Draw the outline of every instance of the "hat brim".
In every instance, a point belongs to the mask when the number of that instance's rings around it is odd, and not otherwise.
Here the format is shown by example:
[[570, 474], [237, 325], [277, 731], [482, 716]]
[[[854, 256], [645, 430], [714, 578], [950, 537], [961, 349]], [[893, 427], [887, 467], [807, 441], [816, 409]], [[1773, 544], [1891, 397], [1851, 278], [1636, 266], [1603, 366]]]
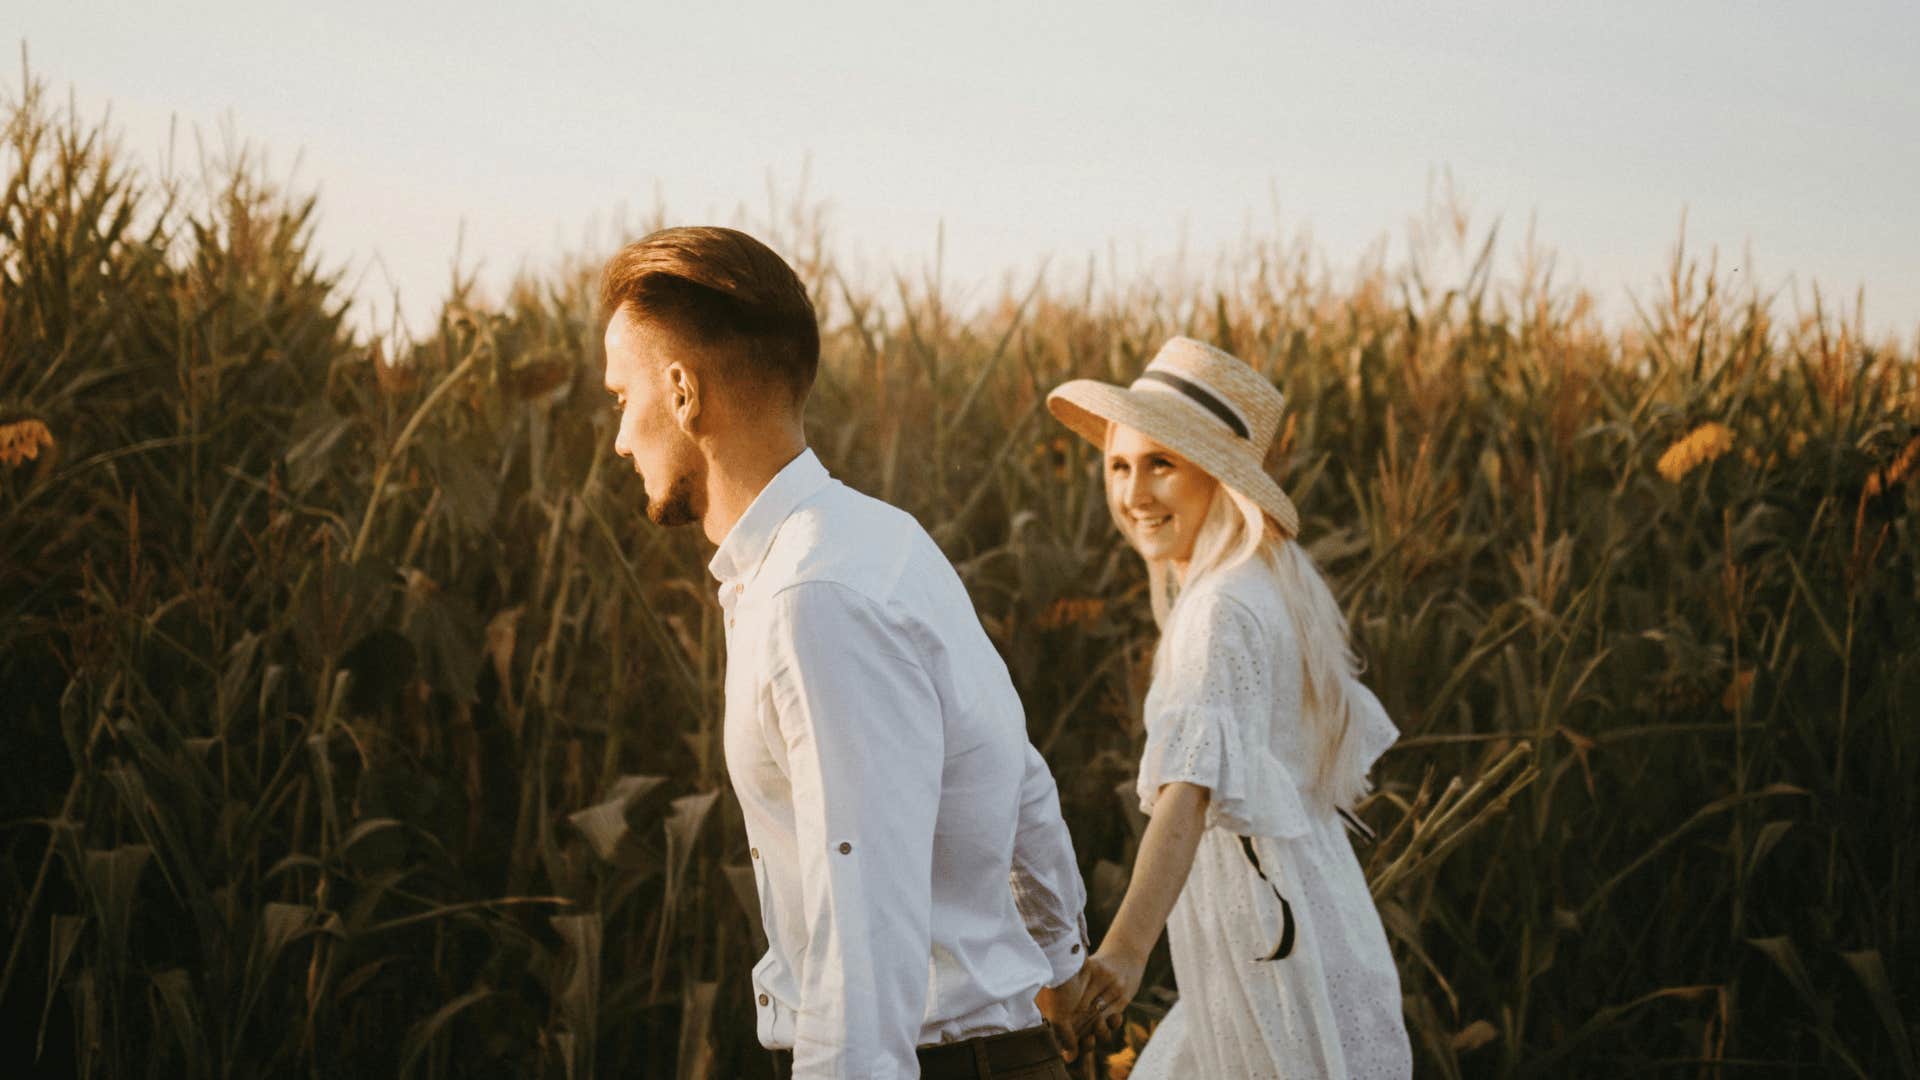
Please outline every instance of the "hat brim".
[[1090, 379], [1074, 379], [1048, 394], [1046, 403], [1053, 417], [1103, 451], [1109, 424], [1118, 423], [1138, 431], [1176, 453], [1260, 506], [1290, 538], [1299, 535], [1299, 515], [1292, 501], [1255, 458], [1251, 444], [1221, 427], [1195, 416], [1193, 409], [1164, 393], [1137, 391]]

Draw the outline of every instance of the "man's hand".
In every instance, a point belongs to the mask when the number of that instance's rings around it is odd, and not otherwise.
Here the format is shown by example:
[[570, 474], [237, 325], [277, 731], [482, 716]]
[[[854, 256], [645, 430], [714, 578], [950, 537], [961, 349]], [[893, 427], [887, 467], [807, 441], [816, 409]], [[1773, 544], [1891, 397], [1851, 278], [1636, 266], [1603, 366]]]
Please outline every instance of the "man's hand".
[[1104, 1038], [1120, 1029], [1124, 1010], [1138, 991], [1144, 973], [1145, 955], [1122, 947], [1110, 937], [1083, 967], [1078, 977], [1084, 977], [1078, 1015], [1073, 1021], [1076, 1031], [1096, 1032]]
[[1089, 977], [1089, 967], [1084, 964], [1073, 976], [1057, 987], [1043, 988], [1036, 994], [1035, 1001], [1062, 1048], [1063, 1058], [1070, 1063], [1091, 1043], [1091, 1030], [1086, 1027], [1082, 1008]]

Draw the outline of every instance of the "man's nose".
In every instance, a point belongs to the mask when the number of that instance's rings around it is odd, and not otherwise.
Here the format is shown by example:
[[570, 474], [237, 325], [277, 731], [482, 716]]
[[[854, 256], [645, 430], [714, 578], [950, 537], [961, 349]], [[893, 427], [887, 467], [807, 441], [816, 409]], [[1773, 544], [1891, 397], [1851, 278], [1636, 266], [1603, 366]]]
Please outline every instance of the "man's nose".
[[623, 416], [617, 426], [614, 444], [614, 448], [617, 455], [623, 458], [631, 458], [631, 452], [627, 437], [627, 426]]

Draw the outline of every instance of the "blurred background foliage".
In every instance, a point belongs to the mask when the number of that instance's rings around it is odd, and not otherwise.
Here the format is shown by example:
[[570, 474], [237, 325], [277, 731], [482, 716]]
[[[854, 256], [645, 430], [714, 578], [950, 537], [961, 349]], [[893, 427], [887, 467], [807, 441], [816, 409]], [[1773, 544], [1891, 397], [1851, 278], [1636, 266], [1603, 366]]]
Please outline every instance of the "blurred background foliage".
[[[310, 247], [315, 201], [276, 185], [243, 150], [205, 161], [193, 177], [148, 171], [26, 78], [5, 103], [6, 183], [0, 209], [0, 919], [7, 929], [0, 1021], [9, 1068], [59, 1075], [763, 1076], [745, 976], [763, 946], [742, 832], [720, 759], [721, 638], [702, 537], [645, 522], [637, 477], [613, 455], [589, 260], [563, 264], [490, 303], [456, 275], [436, 324], [418, 338], [355, 331], [344, 285]], [[1129, 791], [1152, 631], [1140, 568], [1107, 521], [1092, 454], [1045, 418], [1044, 392], [1074, 375], [1126, 380], [1174, 332], [1212, 339], [1272, 375], [1291, 402], [1273, 467], [1304, 510], [1306, 540], [1348, 608], [1371, 683], [1405, 731], [1364, 813], [1384, 834], [1365, 859], [1397, 954], [1422, 1076], [1716, 1075], [1763, 1061], [1818, 1075], [1915, 1076], [1920, 738], [1909, 711], [1920, 697], [1920, 366], [1819, 303], [1788, 318], [1681, 250], [1629, 329], [1607, 328], [1530, 246], [1511, 280], [1494, 280], [1495, 235], [1439, 204], [1416, 231], [1412, 258], [1334, 280], [1299, 242], [1256, 238], [1206, 284], [1036, 283], [960, 313], [933, 277], [860, 285], [837, 271], [817, 207], [751, 223], [810, 283], [825, 329], [811, 440], [836, 475], [917, 515], [952, 557], [1012, 671], [1059, 783], [1100, 931], [1117, 904], [1141, 823]], [[1164, 952], [1134, 1013], [1136, 1044], [1171, 997]], [[1106, 1046], [1098, 1069], [1125, 1072], [1126, 1051]]]

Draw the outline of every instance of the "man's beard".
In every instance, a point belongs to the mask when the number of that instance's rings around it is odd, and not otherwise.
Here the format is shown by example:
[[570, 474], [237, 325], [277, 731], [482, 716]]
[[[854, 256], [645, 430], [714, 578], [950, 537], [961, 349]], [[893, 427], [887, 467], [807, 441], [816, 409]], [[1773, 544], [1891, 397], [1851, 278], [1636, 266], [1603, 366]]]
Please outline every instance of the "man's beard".
[[692, 474], [682, 474], [671, 481], [665, 494], [658, 500], [649, 500], [645, 508], [648, 518], [656, 524], [665, 527], [673, 527], [696, 523], [701, 516], [695, 504], [696, 486]]

